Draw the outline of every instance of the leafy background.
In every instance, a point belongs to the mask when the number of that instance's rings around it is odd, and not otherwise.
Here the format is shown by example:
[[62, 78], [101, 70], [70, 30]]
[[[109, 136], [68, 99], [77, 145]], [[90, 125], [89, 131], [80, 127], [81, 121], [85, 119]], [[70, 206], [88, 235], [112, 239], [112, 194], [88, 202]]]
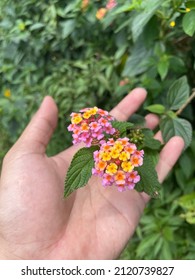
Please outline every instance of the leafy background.
[[[115, 105], [132, 89], [137, 86], [145, 87], [148, 92], [147, 100], [139, 112], [143, 117], [147, 112], [146, 107], [156, 104], [167, 105], [167, 94], [171, 85], [180, 78], [185, 77], [191, 92], [195, 86], [195, 1], [171, 0], [120, 0], [115, 8], [107, 12], [101, 20], [96, 17], [97, 10], [106, 6], [107, 1], [93, 1], [73, 0], [69, 1], [51, 0], [46, 1], [24, 0], [19, 1], [9, 0], [1, 0], [0, 5], [0, 140], [0, 156], [1, 160], [9, 148], [16, 140], [36, 110], [45, 95], [53, 96], [59, 108], [59, 124], [47, 151], [50, 156], [70, 145], [70, 136], [66, 129], [69, 119], [69, 114], [83, 107], [96, 105], [101, 108], [109, 110]], [[133, 237], [121, 255], [120, 259], [195, 259], [195, 180], [194, 176], [195, 172], [195, 132], [190, 145], [184, 152], [163, 186], [161, 198], [150, 202]], [[194, 106], [194, 101], [181, 113], [181, 117], [187, 119], [195, 129]]]

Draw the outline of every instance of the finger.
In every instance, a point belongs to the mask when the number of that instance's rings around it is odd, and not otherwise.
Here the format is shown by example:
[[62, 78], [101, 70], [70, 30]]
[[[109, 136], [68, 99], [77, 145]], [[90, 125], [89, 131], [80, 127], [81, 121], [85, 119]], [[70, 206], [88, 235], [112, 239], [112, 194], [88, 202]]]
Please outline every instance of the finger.
[[160, 158], [156, 168], [158, 174], [159, 182], [163, 182], [163, 181], [168, 174], [171, 170], [181, 154], [184, 148], [184, 141], [181, 137], [177, 136], [173, 137], [172, 137], [164, 147], [162, 150], [160, 154]]
[[137, 88], [131, 91], [114, 109], [111, 110], [110, 114], [120, 121], [124, 121], [128, 119], [133, 113], [137, 111], [137, 110], [144, 101], [146, 97], [147, 93], [145, 89], [141, 88]]
[[45, 153], [46, 148], [49, 141], [57, 124], [57, 116], [58, 110], [56, 105], [52, 97], [48, 96], [46, 96], [43, 101], [40, 107], [26, 128], [19, 139], [16, 144], [17, 148], [21, 148], [23, 152], [39, 153], [41, 154]]
[[146, 115], [145, 118], [146, 123], [146, 127], [150, 129], [154, 129], [159, 123], [159, 117], [155, 114], [149, 113], [151, 114]]
[[[181, 137], [177, 136], [175, 136], [170, 139], [161, 151], [159, 161], [156, 167], [156, 170], [158, 175], [158, 179], [160, 183], [162, 183], [177, 161], [181, 154], [183, 150], [184, 146], [184, 141]], [[150, 196], [145, 193], [142, 193], [142, 196], [144, 200], [147, 204], [148, 200], [149, 202]], [[159, 135], [160, 137], [160, 132]]]

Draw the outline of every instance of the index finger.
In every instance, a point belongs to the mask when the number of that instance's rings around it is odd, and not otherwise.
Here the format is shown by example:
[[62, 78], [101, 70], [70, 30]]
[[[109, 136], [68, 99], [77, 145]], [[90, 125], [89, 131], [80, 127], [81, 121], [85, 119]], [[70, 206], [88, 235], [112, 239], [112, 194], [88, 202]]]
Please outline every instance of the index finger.
[[119, 104], [110, 111], [110, 114], [115, 117], [118, 121], [125, 121], [134, 113], [135, 113], [140, 106], [144, 101], [146, 97], [147, 93], [145, 89], [141, 88], [136, 88], [133, 90], [124, 98], [122, 100]]

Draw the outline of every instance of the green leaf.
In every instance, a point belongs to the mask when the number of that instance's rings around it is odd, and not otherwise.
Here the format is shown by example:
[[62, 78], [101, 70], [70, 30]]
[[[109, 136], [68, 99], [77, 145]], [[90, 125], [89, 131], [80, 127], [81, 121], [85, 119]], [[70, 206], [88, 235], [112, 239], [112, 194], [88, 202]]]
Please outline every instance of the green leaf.
[[176, 110], [180, 108], [187, 100], [189, 96], [190, 91], [186, 76], [184, 76], [174, 82], [171, 86], [168, 92], [167, 97], [167, 103], [169, 107], [169, 109], [174, 110]]
[[144, 117], [144, 116], [137, 114], [133, 114], [129, 119], [129, 121], [133, 123], [135, 125], [139, 127], [144, 127], [146, 123], [146, 121]]
[[177, 200], [177, 203], [183, 208], [189, 210], [195, 210], [195, 192], [188, 194], [181, 197]]
[[112, 121], [112, 125], [115, 129], [119, 130], [120, 134], [120, 137], [123, 137], [127, 135], [127, 130], [132, 128], [134, 125], [133, 123], [128, 122]]
[[155, 165], [152, 157], [152, 153], [148, 154], [145, 150], [144, 158], [144, 162], [142, 166], [138, 168], [138, 172], [141, 178], [140, 182], [137, 183], [135, 189], [140, 192], [144, 192], [151, 196], [151, 197], [156, 198], [159, 196], [159, 193], [161, 186], [158, 180], [157, 173], [155, 169]]
[[160, 234], [158, 233], [153, 233], [149, 235], [144, 237], [144, 238], [140, 243], [137, 248], [137, 253], [138, 257], [143, 257], [148, 249], [149, 251], [150, 249], [154, 244], [155, 241], [157, 244], [160, 237]]
[[38, 22], [30, 26], [29, 30], [31, 31], [39, 29], [44, 27], [45, 25], [42, 23], [41, 23]]
[[160, 121], [160, 130], [161, 128], [163, 138], [165, 142], [168, 142], [171, 137], [175, 136], [179, 136], [183, 138], [185, 143], [185, 149], [190, 145], [192, 138], [192, 128], [191, 124], [187, 120], [179, 118], [172, 118], [166, 117]]
[[131, 54], [126, 61], [124, 69], [122, 73], [122, 76], [127, 77], [125, 76], [132, 77], [133, 77], [140, 74], [144, 72], [148, 69], [148, 59], [151, 57], [152, 53], [152, 49], [150, 48], [146, 48], [145, 43], [143, 38], [139, 38], [135, 44], [131, 52]]
[[62, 23], [61, 22], [62, 30], [62, 38], [64, 39], [68, 37], [74, 30], [75, 28], [75, 24], [76, 24], [74, 19], [69, 19], [71, 20], [67, 20]]
[[189, 179], [191, 175], [192, 176], [193, 176], [194, 168], [194, 163], [193, 165], [194, 157], [194, 156], [189, 154], [186, 152], [182, 154], [179, 160], [179, 164], [184, 175], [185, 175], [186, 179]]
[[117, 15], [122, 13], [129, 12], [133, 9], [134, 9], [134, 5], [130, 4], [132, 5], [126, 4], [124, 4], [124, 5], [116, 7], [114, 11], [113, 9], [112, 15]]
[[169, 242], [164, 239], [164, 241], [161, 251], [160, 259], [166, 260], [170, 260], [174, 258], [173, 257], [172, 252], [170, 246], [170, 242]]
[[160, 104], [156, 104], [148, 106], [145, 108], [145, 109], [153, 113], [159, 114], [163, 114], [165, 111], [165, 106], [164, 106]]
[[195, 9], [195, 1], [187, 1], [185, 5], [186, 5], [186, 7], [191, 9]]
[[83, 148], [78, 151], [74, 156], [72, 160], [66, 176], [65, 183], [64, 196], [66, 197], [72, 192], [77, 189], [86, 185], [88, 181], [92, 174], [92, 169], [94, 165], [93, 152], [99, 149], [98, 148], [97, 146], [93, 146], [89, 148]]
[[159, 64], [158, 62], [157, 69], [159, 74], [161, 78], [161, 80], [164, 80], [167, 75], [169, 68], [170, 63], [168, 59], [169, 58], [164, 58], [164, 56], [161, 60], [160, 58]]
[[142, 129], [142, 133], [144, 134], [143, 143], [143, 147], [145, 147], [149, 148], [153, 150], [159, 150], [161, 146], [161, 145], [160, 141], [157, 140], [153, 138], [154, 136], [153, 132], [149, 129]]
[[177, 200], [177, 202], [185, 211], [185, 213], [180, 215], [181, 217], [186, 219], [187, 222], [191, 224], [195, 224], [195, 192], [188, 194], [181, 197]]
[[195, 11], [193, 10], [185, 14], [184, 18], [183, 16], [182, 24], [184, 32], [188, 35], [192, 37], [194, 35], [195, 29]]
[[189, 211], [185, 214], [181, 214], [181, 217], [184, 217], [189, 224], [195, 224], [195, 211]]
[[153, 150], [149, 148], [144, 148], [144, 152], [148, 155], [149, 155], [152, 160], [154, 166], [156, 166], [159, 160], [159, 155], [160, 157], [159, 152], [158, 150]]
[[158, 8], [162, 3], [162, 1], [160, 0], [155, 0], [157, 1], [151, 0], [147, 0], [149, 1], [145, 2], [146, 5], [143, 11], [138, 13], [133, 20], [132, 25], [132, 31], [133, 41], [135, 42], [138, 38], [141, 33], [142, 33], [145, 26], [149, 21], [155, 13]]

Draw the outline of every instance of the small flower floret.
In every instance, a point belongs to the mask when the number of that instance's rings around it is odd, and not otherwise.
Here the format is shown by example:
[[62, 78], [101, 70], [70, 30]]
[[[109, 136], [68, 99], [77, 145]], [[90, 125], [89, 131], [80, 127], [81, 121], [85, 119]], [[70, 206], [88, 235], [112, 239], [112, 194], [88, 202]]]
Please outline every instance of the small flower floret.
[[140, 182], [140, 177], [138, 173], [135, 169], [143, 164], [144, 150], [137, 150], [136, 145], [130, 142], [128, 138], [124, 138], [120, 138], [115, 141], [113, 138], [110, 139], [106, 142], [105, 140], [100, 146], [100, 150], [94, 152], [94, 156], [95, 166], [92, 171], [92, 174], [100, 176], [103, 178], [102, 183], [104, 187], [110, 186], [114, 184], [116, 185], [119, 191], [123, 191], [126, 189], [133, 189], [136, 183]]

